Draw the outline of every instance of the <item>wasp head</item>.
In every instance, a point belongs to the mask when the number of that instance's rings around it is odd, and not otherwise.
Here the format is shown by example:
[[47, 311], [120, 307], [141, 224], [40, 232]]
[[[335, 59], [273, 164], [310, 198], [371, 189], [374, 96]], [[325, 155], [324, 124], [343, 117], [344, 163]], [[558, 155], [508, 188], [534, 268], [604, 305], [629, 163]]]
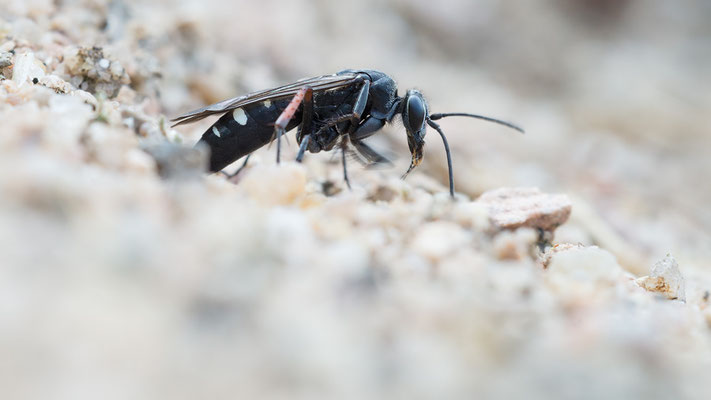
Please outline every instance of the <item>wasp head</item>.
[[406, 130], [409, 148], [412, 155], [411, 165], [403, 176], [404, 177], [421, 162], [423, 156], [424, 138], [426, 131], [426, 121], [428, 114], [427, 105], [421, 93], [416, 90], [412, 89], [407, 92], [403, 102], [402, 119]]
[[430, 114], [426, 103], [421, 93], [416, 90], [408, 90], [405, 96], [402, 100], [400, 111], [404, 125], [406, 129], [409, 147], [412, 154], [412, 160], [410, 166], [402, 178], [405, 178], [421, 161], [423, 156], [424, 138], [427, 124], [438, 132], [443, 142], [447, 158], [450, 194], [454, 198], [454, 186], [451, 153], [446, 137], [440, 126], [435, 121], [446, 117], [457, 116], [468, 117], [480, 119], [500, 124], [519, 131], [523, 133], [523, 129], [513, 124], [497, 119], [476, 114], [462, 113], [442, 113]]

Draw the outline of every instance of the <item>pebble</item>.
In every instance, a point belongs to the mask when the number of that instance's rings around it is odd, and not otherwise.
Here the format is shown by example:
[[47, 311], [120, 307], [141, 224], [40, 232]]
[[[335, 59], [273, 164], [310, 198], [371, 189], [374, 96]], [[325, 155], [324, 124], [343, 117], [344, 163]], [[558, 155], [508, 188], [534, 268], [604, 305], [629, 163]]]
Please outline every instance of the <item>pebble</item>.
[[245, 176], [238, 187], [248, 193], [251, 198], [258, 203], [266, 205], [285, 205], [294, 204], [298, 198], [302, 197], [305, 193], [306, 185], [306, 176], [304, 167], [298, 163], [292, 162], [283, 162], [279, 165], [273, 164], [260, 165], [252, 167]]
[[165, 179], [198, 179], [202, 177], [207, 170], [208, 162], [208, 151], [203, 147], [189, 147], [165, 142], [161, 144], [145, 146], [144, 151], [153, 157], [156, 163], [159, 175]]
[[671, 300], [675, 300], [686, 301], [685, 287], [685, 283], [677, 262], [671, 254], [667, 254], [667, 256], [654, 264], [651, 271], [651, 275], [638, 278], [636, 282], [639, 286], [651, 292], [659, 293]]
[[425, 224], [414, 233], [415, 235], [412, 244], [413, 250], [430, 261], [436, 261], [451, 256], [459, 250], [467, 247], [470, 237], [460, 226], [454, 223], [446, 221], [433, 221]]
[[46, 73], [44, 65], [38, 60], [37, 60], [32, 52], [28, 52], [16, 56], [13, 71], [12, 80], [20, 85], [32, 83], [33, 79], [37, 78], [38, 79], [44, 77]]
[[570, 215], [572, 207], [571, 203], [567, 196], [546, 194], [535, 188], [501, 188], [486, 192], [479, 197], [476, 202], [483, 205], [488, 209], [491, 222], [499, 229], [516, 229], [520, 227], [528, 227], [551, 232], [566, 221]]

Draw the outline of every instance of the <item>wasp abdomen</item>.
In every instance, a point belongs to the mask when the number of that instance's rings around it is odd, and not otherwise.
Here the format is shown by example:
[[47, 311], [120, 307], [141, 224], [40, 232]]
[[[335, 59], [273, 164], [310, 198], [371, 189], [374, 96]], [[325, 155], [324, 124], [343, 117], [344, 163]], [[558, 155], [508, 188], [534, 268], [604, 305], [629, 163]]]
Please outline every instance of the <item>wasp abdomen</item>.
[[[289, 99], [284, 100], [266, 101], [244, 107], [239, 107], [225, 114], [203, 134], [199, 142], [209, 146], [211, 153], [209, 167], [210, 172], [218, 172], [236, 160], [251, 153], [270, 142], [274, 136], [274, 122], [279, 116], [282, 111], [289, 103]], [[300, 115], [298, 111], [286, 129], [293, 129], [300, 121]]]

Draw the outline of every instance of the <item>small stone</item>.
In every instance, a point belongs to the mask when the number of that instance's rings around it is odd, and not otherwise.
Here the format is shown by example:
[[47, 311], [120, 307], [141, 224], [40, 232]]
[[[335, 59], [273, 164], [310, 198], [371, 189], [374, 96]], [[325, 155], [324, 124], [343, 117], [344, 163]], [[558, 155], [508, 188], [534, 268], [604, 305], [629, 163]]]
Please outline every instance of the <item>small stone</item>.
[[109, 125], [104, 123], [94, 122], [87, 129], [82, 138], [82, 143], [85, 149], [87, 161], [94, 163], [108, 169], [120, 170], [124, 168], [126, 164], [125, 153], [136, 147], [138, 142], [135, 136], [127, 129]]
[[132, 171], [140, 173], [146, 175], [155, 173], [157, 165], [155, 159], [145, 152], [138, 149], [132, 149], [126, 152], [126, 169]]
[[685, 283], [679, 269], [678, 264], [671, 254], [667, 254], [667, 256], [653, 265], [651, 275], [642, 277], [636, 280], [637, 284], [648, 291], [660, 293], [669, 299], [685, 301]]
[[95, 96], [94, 96], [90, 93], [83, 90], [73, 90], [72, 95], [77, 97], [94, 108], [96, 109], [98, 106], [98, 101]]
[[252, 197], [254, 201], [267, 205], [285, 205], [292, 204], [298, 199], [304, 195], [306, 188], [306, 176], [304, 166], [294, 162], [288, 163], [283, 162], [279, 165], [257, 165], [251, 168], [249, 172], [240, 183], [238, 187], [245, 190]]
[[437, 221], [424, 224], [416, 233], [412, 245], [414, 251], [431, 261], [437, 261], [450, 256], [455, 253], [458, 249], [466, 247], [471, 238], [460, 226], [454, 223], [445, 221]]
[[538, 238], [537, 232], [529, 228], [525, 228], [514, 231], [505, 231], [497, 235], [493, 240], [492, 246], [495, 256], [500, 260], [522, 260], [530, 257], [534, 254], [533, 250]]
[[112, 74], [116, 77], [120, 77], [124, 75], [125, 71], [120, 62], [116, 61], [112, 61], [110, 65], [110, 70]]
[[456, 202], [452, 210], [452, 215], [453, 219], [464, 227], [473, 228], [477, 230], [485, 231], [490, 229], [491, 223], [489, 219], [487, 207], [478, 203], [470, 201]]
[[567, 196], [545, 194], [536, 188], [503, 188], [485, 192], [475, 201], [487, 207], [490, 219], [494, 226], [500, 229], [516, 229], [522, 227], [527, 227], [552, 232], [557, 227], [566, 222], [570, 214], [572, 206]]
[[0, 69], [6, 68], [12, 65], [12, 54], [8, 52], [3, 52], [1, 53], [0, 54]]
[[71, 86], [65, 81], [56, 75], [47, 75], [38, 79], [37, 83], [41, 84], [53, 90], [57, 93], [65, 94], [71, 92]]
[[12, 40], [8, 40], [7, 39], [7, 36], [4, 40], [8, 41], [6, 41], [1, 44], [0, 45], [0, 52], [6, 53], [11, 51], [15, 49], [16, 45], [16, 42]]
[[393, 200], [397, 196], [397, 192], [393, 189], [385, 185], [380, 185], [376, 187], [374, 192], [368, 196], [368, 200], [376, 202], [377, 201], [389, 202]]
[[612, 254], [595, 246], [586, 247], [576, 246], [561, 247], [556, 251], [552, 252], [544, 277], [546, 284], [551, 291], [569, 305], [582, 305], [605, 300], [616, 296], [616, 287], [627, 279], [624, 271], [619, 265]]
[[587, 247], [579, 244], [564, 243], [560, 243], [562, 244], [557, 244], [548, 249], [539, 257], [538, 264], [544, 269], [548, 268], [548, 266], [552, 260], [555, 254], [573, 249], [582, 249]]
[[332, 181], [331, 180], [327, 180], [322, 183], [321, 188], [322, 186], [322, 193], [327, 196], [334, 196], [339, 193], [342, 192], [342, 188]]
[[79, 88], [96, 94], [102, 93], [111, 98], [115, 97], [118, 93], [122, 85], [130, 83], [130, 78], [124, 69], [118, 61], [113, 61], [105, 55], [102, 47], [82, 47], [66, 54], [64, 63], [66, 71], [71, 77], [69, 81]]
[[187, 147], [174, 144], [167, 142], [163, 143], [158, 145], [145, 146], [144, 151], [152, 156], [156, 163], [159, 175], [164, 179], [195, 179], [201, 177], [207, 169], [208, 161], [208, 150], [202, 146], [194, 147]]
[[606, 282], [613, 281], [623, 274], [623, 271], [612, 254], [595, 246], [586, 247], [585, 246], [560, 246], [558, 251], [554, 251], [548, 266], [549, 273], [564, 275], [569, 278], [575, 280], [594, 282]]
[[132, 89], [128, 86], [125, 85], [120, 88], [115, 100], [121, 103], [128, 104], [132, 104], [136, 102], [137, 97], [137, 93]]
[[44, 77], [46, 73], [45, 72], [44, 65], [38, 60], [37, 60], [32, 52], [27, 52], [16, 57], [16, 59], [13, 70], [12, 80], [20, 85], [30, 82], [34, 78], [38, 79]]
[[0, 81], [6, 80], [7, 78], [12, 76], [12, 54], [8, 53], [0, 53]]

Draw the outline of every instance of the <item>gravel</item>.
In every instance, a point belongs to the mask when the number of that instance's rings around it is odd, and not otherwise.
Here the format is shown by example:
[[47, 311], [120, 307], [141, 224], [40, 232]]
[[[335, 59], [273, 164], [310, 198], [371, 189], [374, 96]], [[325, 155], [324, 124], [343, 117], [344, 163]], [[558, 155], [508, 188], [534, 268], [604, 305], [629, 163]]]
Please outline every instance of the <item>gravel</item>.
[[[654, 22], [669, 9], [664, 1], [627, 1], [617, 7], [586, 1], [515, 6], [452, 0], [433, 11], [430, 2], [240, 2], [230, 3], [11, 0], [0, 6], [0, 380], [5, 398], [174, 398], [351, 398], [706, 399], [711, 395], [708, 373], [711, 359], [707, 187], [698, 180], [708, 168], [703, 144], [704, 72], [709, 59], [696, 45], [708, 28], [706, 13], [675, 6], [674, 30]], [[303, 164], [287, 161], [276, 166], [274, 148], [258, 150], [238, 175], [204, 174], [206, 150], [192, 147], [210, 121], [172, 130], [167, 120], [183, 111], [236, 95], [359, 64], [387, 70], [407, 85], [420, 83], [433, 111], [471, 111], [514, 120], [527, 128], [527, 136], [487, 132], [501, 128], [453, 118], [441, 123], [452, 145], [457, 196], [449, 197], [445, 157], [436, 137], [428, 136], [424, 163], [406, 180], [398, 179], [409, 161], [401, 124], [373, 137], [373, 147], [391, 149], [395, 165], [376, 169], [349, 164], [352, 191], [344, 185], [339, 157], [308, 154]], [[293, 141], [282, 149], [286, 161], [297, 151]]]

